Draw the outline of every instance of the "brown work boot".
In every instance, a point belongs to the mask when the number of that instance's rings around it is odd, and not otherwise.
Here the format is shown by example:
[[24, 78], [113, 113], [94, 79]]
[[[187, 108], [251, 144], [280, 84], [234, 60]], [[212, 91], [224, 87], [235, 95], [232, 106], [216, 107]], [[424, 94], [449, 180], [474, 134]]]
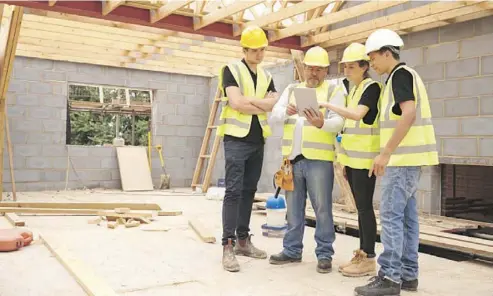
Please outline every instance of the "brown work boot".
[[360, 255], [356, 261], [352, 264], [341, 270], [341, 272], [344, 276], [353, 277], [372, 276], [376, 275], [376, 262], [375, 258], [368, 258], [366, 253], [364, 251], [360, 251]]
[[245, 256], [258, 259], [266, 259], [268, 254], [264, 251], [257, 248], [252, 244], [251, 239], [251, 234], [247, 239], [243, 240], [238, 240], [238, 242], [235, 246], [234, 250], [236, 255]]
[[240, 270], [240, 267], [234, 253], [234, 248], [232, 244], [232, 240], [228, 238], [228, 244], [224, 246], [223, 247], [223, 256], [222, 260], [223, 268], [228, 271], [232, 272], [236, 272]]
[[353, 264], [359, 260], [360, 255], [362, 251], [363, 250], [357, 250], [353, 251], [353, 255], [354, 255], [352, 259], [348, 262], [339, 266], [338, 271], [340, 272], [345, 268]]

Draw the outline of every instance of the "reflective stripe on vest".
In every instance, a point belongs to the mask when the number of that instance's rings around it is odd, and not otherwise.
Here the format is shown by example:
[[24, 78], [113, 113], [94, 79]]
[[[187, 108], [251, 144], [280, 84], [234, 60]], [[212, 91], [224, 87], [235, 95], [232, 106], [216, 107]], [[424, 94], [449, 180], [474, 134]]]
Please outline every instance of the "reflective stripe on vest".
[[[326, 132], [313, 126], [306, 120], [304, 120], [302, 134], [301, 153], [308, 159], [331, 161], [335, 160], [335, 134]], [[286, 119], [284, 123], [284, 133], [282, 143], [282, 154], [286, 157], [292, 152], [294, 131], [299, 116], [296, 114]], [[324, 101], [329, 101], [334, 93], [336, 86], [325, 81], [317, 90], [317, 99], [319, 102]], [[288, 102], [292, 100], [293, 91], [295, 87], [304, 87], [305, 83], [290, 86], [288, 90]], [[327, 110], [323, 108], [322, 112], [325, 118]], [[325, 93], [320, 94], [320, 90]], [[323, 100], [321, 97], [323, 94]]]
[[[255, 97], [259, 99], [264, 99], [272, 77], [270, 73], [266, 71], [260, 66], [257, 67], [257, 85], [256, 89], [248, 68], [243, 62], [241, 61], [225, 66], [221, 69], [218, 82], [222, 96], [222, 108], [220, 117], [217, 123], [219, 126], [217, 130], [217, 136], [231, 135], [237, 137], [244, 137], [249, 133], [252, 119], [252, 115], [242, 113], [232, 108], [229, 104], [229, 100], [222, 87], [224, 67], [229, 67], [229, 68], [237, 83], [242, 94], [247, 97]], [[257, 115], [259, 122], [261, 126], [264, 138], [269, 137], [272, 133], [267, 120], [267, 113]]]
[[[356, 121], [349, 119], [345, 119], [345, 126], [343, 130], [342, 139], [338, 152], [337, 159], [342, 165], [357, 169], [370, 169], [374, 158], [379, 154], [380, 146], [380, 141], [379, 136], [380, 132], [378, 122], [379, 124], [378, 113], [375, 121], [370, 125], [365, 124], [362, 119]], [[370, 78], [366, 78], [358, 86], [353, 86], [347, 98], [347, 106], [351, 109], [356, 109], [363, 94], [370, 85], [376, 83], [380, 86], [378, 82], [374, 81]]]
[[[438, 154], [436, 146], [436, 139], [431, 117], [431, 111], [427, 93], [424, 84], [416, 71], [404, 65], [397, 68], [394, 72], [401, 68], [408, 70], [413, 75], [413, 92], [415, 96], [416, 115], [415, 120], [408, 132], [398, 147], [392, 154], [388, 166], [413, 166], [438, 165]], [[397, 123], [401, 116], [395, 114], [391, 111], [395, 101], [392, 89], [392, 84], [393, 74], [392, 74], [389, 79], [382, 97], [382, 105], [383, 113], [380, 117], [380, 148], [384, 148], [394, 132]]]

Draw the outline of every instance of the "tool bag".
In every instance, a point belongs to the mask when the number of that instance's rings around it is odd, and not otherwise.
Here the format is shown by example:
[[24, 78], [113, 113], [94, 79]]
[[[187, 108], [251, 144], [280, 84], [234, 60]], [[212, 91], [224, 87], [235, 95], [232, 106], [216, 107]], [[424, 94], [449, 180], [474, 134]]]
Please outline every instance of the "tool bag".
[[276, 186], [283, 189], [287, 191], [293, 191], [294, 189], [293, 173], [292, 169], [292, 165], [288, 158], [284, 158], [280, 170], [276, 172], [276, 173], [274, 177], [274, 182]]

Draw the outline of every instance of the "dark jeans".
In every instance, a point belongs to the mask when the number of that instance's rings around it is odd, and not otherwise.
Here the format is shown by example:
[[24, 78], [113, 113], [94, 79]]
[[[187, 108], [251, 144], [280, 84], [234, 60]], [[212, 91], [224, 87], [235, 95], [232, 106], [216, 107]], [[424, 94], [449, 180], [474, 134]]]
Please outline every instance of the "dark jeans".
[[373, 198], [376, 181], [375, 174], [370, 179], [368, 176], [369, 170], [363, 169], [353, 169], [346, 166], [345, 168], [348, 181], [355, 200], [356, 206], [358, 213], [359, 234], [360, 240], [360, 249], [367, 253], [370, 258], [375, 257], [375, 245], [377, 232], [375, 215], [373, 207]]
[[248, 238], [250, 229], [249, 228], [250, 219], [254, 197], [257, 190], [257, 184], [260, 178], [263, 164], [264, 144], [260, 144], [238, 141], [224, 141], [225, 163], [225, 182], [226, 188], [223, 203], [222, 217], [223, 221], [223, 229], [222, 244], [226, 246], [228, 239], [232, 238], [234, 244], [236, 240], [235, 231], [238, 239], [243, 240]]

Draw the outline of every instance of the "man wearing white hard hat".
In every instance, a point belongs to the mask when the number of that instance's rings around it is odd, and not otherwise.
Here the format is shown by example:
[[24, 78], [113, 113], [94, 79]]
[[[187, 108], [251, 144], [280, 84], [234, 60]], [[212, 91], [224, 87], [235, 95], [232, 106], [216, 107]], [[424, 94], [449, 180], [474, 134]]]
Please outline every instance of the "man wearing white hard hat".
[[335, 238], [332, 210], [332, 195], [334, 175], [333, 164], [335, 157], [335, 141], [337, 133], [342, 129], [345, 120], [336, 113], [323, 108], [300, 110], [304, 116], [299, 116], [293, 92], [297, 88], [314, 88], [318, 103], [329, 102], [343, 107], [345, 99], [343, 88], [335, 82], [325, 80], [330, 63], [327, 51], [320, 47], [313, 47], [306, 52], [304, 60], [304, 68], [305, 82], [292, 84], [287, 87], [274, 107], [271, 117], [272, 122], [284, 122], [284, 130], [282, 144], [282, 156], [292, 164], [294, 191], [286, 191], [288, 228], [283, 240], [283, 250], [278, 254], [270, 256], [270, 263], [277, 265], [296, 262], [301, 262], [302, 256], [306, 200], [308, 194], [316, 216], [315, 240], [317, 244], [315, 251], [318, 262], [316, 269], [319, 273], [329, 273], [332, 267], [333, 245]]
[[416, 291], [418, 284], [418, 265], [419, 225], [416, 196], [422, 167], [439, 164], [431, 112], [427, 93], [424, 83], [417, 72], [399, 60], [400, 49], [405, 45], [399, 35], [393, 31], [386, 29], [379, 29], [369, 36], [365, 45], [371, 66], [379, 75], [389, 74], [381, 100], [380, 115], [380, 153], [374, 160], [370, 173], [382, 177], [381, 184], [382, 188], [380, 202], [381, 241], [385, 249], [378, 259], [380, 269], [377, 276], [367, 285], [355, 289], [356, 295], [367, 296], [400, 295], [400, 290]]

